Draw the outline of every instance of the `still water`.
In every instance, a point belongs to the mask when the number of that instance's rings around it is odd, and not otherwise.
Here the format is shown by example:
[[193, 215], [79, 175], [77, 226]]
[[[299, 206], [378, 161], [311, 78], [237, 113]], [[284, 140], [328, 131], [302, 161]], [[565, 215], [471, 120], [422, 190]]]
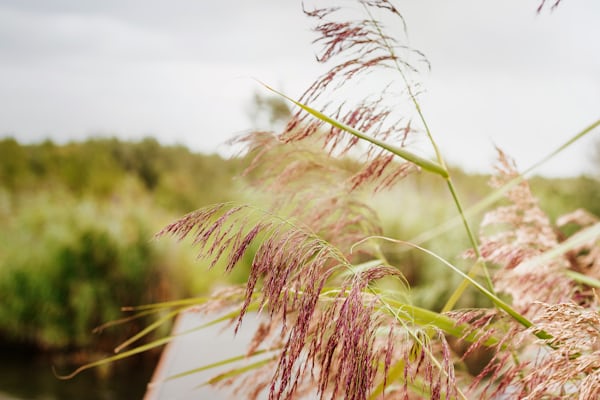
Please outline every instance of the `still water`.
[[18, 354], [4, 351], [0, 355], [0, 400], [99, 400], [142, 399], [154, 369], [155, 364], [151, 362], [138, 362], [118, 366], [112, 375], [103, 379], [93, 371], [86, 371], [70, 380], [60, 380], [56, 378], [52, 370], [52, 360], [32, 354]]
[[[248, 314], [238, 334], [234, 335], [231, 326], [225, 323], [213, 325], [207, 328], [179, 336], [168, 346], [155, 376], [158, 357], [144, 360], [134, 357], [130, 360], [123, 360], [116, 363], [110, 376], [101, 379], [96, 369], [85, 371], [70, 380], [58, 380], [52, 370], [52, 360], [28, 354], [0, 350], [0, 400], [128, 400], [143, 399], [146, 394], [146, 400], [194, 400], [198, 399], [227, 400], [241, 398], [226, 390], [218, 390], [209, 386], [199, 387], [197, 386], [219, 373], [226, 371], [227, 366], [173, 380], [164, 381], [168, 376], [243, 354], [259, 323], [259, 319], [256, 315]], [[172, 333], [182, 333], [211, 321], [215, 318], [191, 313], [182, 313]], [[60, 372], [66, 373], [74, 370], [77, 365], [70, 368], [60, 368]], [[152, 390], [147, 390], [150, 382]]]

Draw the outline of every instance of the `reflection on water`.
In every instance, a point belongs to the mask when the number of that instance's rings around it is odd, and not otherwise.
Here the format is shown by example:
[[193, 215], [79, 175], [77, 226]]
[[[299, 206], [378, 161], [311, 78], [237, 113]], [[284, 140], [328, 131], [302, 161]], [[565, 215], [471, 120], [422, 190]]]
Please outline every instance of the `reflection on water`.
[[154, 368], [154, 362], [147, 362], [143, 363], [138, 360], [133, 362], [125, 362], [117, 366], [113, 374], [103, 380], [95, 371], [86, 371], [70, 380], [58, 380], [52, 372], [52, 361], [47, 357], [42, 357], [31, 354], [9, 354], [3, 350], [0, 359], [0, 400], [78, 400], [82, 399], [97, 400], [142, 399]]

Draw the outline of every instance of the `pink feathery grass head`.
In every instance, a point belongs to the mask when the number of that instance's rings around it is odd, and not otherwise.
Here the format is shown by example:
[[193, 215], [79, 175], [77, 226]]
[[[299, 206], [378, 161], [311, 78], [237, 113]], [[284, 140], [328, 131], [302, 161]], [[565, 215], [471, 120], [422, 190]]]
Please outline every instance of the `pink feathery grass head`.
[[[565, 398], [591, 399], [600, 397], [600, 316], [596, 310], [586, 309], [572, 303], [563, 303], [552, 305], [542, 305], [542, 312], [534, 319], [535, 325], [530, 331], [542, 330], [553, 337], [547, 341], [540, 341], [537, 355], [532, 366], [521, 380], [529, 399], [543, 399], [561, 396]], [[546, 345], [551, 344], [551, 349]]]
[[[345, 278], [335, 296], [323, 294], [324, 286], [340, 272], [349, 269], [350, 265], [341, 252], [312, 233], [271, 215], [249, 207], [230, 205], [222, 205], [193, 213], [170, 225], [161, 232], [181, 238], [193, 232], [201, 256], [210, 258], [225, 255], [225, 269], [233, 269], [242, 255], [248, 253], [251, 243], [257, 244], [238, 319], [237, 330], [252, 303], [260, 309], [268, 310], [266, 322], [262, 324], [249, 351], [253, 352], [279, 329], [279, 335], [276, 341], [281, 349], [276, 360], [268, 364], [273, 371], [268, 388], [270, 399], [291, 399], [312, 387], [316, 389], [320, 398], [366, 399], [376, 383], [385, 380], [391, 364], [399, 359], [395, 351], [400, 332], [406, 329], [382, 305], [380, 297], [369, 290], [371, 282], [390, 276], [401, 276], [397, 269], [382, 265], [372, 267]], [[453, 393], [455, 383], [447, 347], [441, 348], [443, 370], [436, 375], [430, 355], [422, 352], [418, 363], [406, 369], [407, 379], [411, 380], [424, 373], [426, 381], [432, 383], [431, 398], [441, 398], [443, 394]], [[252, 393], [258, 393], [266, 388], [264, 379], [258, 380]], [[223, 246], [231, 250], [223, 253]]]
[[[356, 160], [333, 158], [321, 148], [309, 142], [283, 144], [274, 137], [268, 139], [262, 134], [256, 137], [261, 148], [257, 155], [260, 159], [260, 167], [253, 166], [259, 174], [259, 178], [254, 179], [254, 172], [249, 178], [252, 185], [267, 191], [268, 195], [265, 199], [271, 211], [289, 215], [340, 249], [348, 256], [350, 247], [355, 242], [369, 236], [382, 234], [380, 223], [376, 214], [360, 197], [364, 194], [360, 190], [369, 188], [374, 184], [378, 188], [390, 184], [404, 176], [411, 170], [408, 163], [396, 163], [385, 170], [381, 167], [376, 170], [371, 168], [361, 169]], [[247, 137], [243, 140], [253, 143], [251, 137]]]
[[[314, 43], [321, 46], [316, 58], [318, 62], [332, 65], [328, 71], [320, 77], [304, 92], [299, 101], [313, 106], [344, 124], [373, 137], [399, 147], [403, 146], [416, 131], [411, 126], [410, 107], [399, 107], [399, 99], [406, 99], [404, 75], [418, 70], [409, 60], [415, 59], [429, 66], [422, 54], [401, 43], [397, 36], [385, 34], [385, 25], [381, 20], [389, 19], [389, 25], [404, 26], [404, 20], [397, 8], [386, 0], [368, 1], [358, 1], [363, 11], [360, 17], [353, 17], [356, 11], [349, 7], [329, 7], [323, 2], [318, 2], [315, 8], [304, 6], [305, 13], [316, 22], [314, 29], [318, 36]], [[357, 186], [373, 177], [381, 177], [382, 187], [387, 187], [413, 169], [390, 162], [388, 155], [371, 145], [361, 147], [357, 138], [334, 126], [330, 126], [300, 110], [292, 116], [285, 130], [279, 137], [282, 142], [291, 143], [318, 137], [329, 155], [343, 156], [349, 154], [371, 164], [352, 180], [353, 185]], [[378, 93], [359, 100], [357, 96], [344, 96], [344, 90], [353, 93], [363, 93], [367, 87], [369, 93]], [[372, 72], [384, 70], [386, 79], [371, 79]], [[401, 89], [394, 92], [394, 87]]]
[[[519, 311], [534, 316], [539, 301], [552, 303], [566, 301], [572, 297], [576, 289], [572, 281], [564, 276], [562, 272], [569, 268], [568, 260], [561, 256], [540, 265], [531, 266], [528, 261], [558, 245], [558, 238], [556, 232], [549, 219], [539, 206], [538, 201], [532, 193], [527, 182], [522, 181], [507, 192], [508, 205], [501, 206], [487, 213], [482, 220], [482, 229], [491, 233], [482, 233], [480, 251], [485, 260], [499, 266], [494, 278], [496, 290], [511, 295], [513, 304]], [[497, 168], [498, 174], [493, 177], [491, 182], [493, 187], [501, 187], [519, 176], [515, 164], [499, 149], [499, 161]]]
[[[245, 355], [266, 357], [225, 373], [211, 382], [237, 386], [237, 396], [252, 399], [267, 395], [270, 400], [305, 398], [363, 400], [372, 398], [435, 399], [474, 398], [600, 398], [600, 316], [592, 279], [586, 285], [575, 283], [571, 269], [598, 278], [600, 274], [600, 253], [597, 237], [551, 259], [547, 259], [565, 238], [544, 212], [526, 181], [521, 181], [506, 192], [506, 203], [484, 215], [480, 246], [478, 250], [441, 154], [435, 163], [404, 150], [424, 129], [437, 154], [437, 148], [419, 106], [420, 87], [414, 75], [429, 64], [423, 54], [410, 48], [405, 42], [406, 26], [402, 15], [390, 0], [355, 0], [355, 7], [328, 6], [328, 0], [318, 0], [315, 7], [303, 4], [304, 13], [315, 22], [317, 61], [328, 68], [302, 95], [283, 132], [251, 132], [234, 140], [245, 147], [250, 164], [244, 176], [262, 207], [229, 203], [212, 205], [188, 214], [164, 228], [157, 236], [170, 235], [180, 240], [188, 238], [210, 268], [221, 267], [228, 274], [243, 263], [250, 267], [245, 285], [215, 293], [214, 298], [194, 308], [201, 313], [233, 308], [229, 318], [236, 334], [252, 311], [261, 319]], [[380, 219], [363, 197], [391, 187], [419, 167], [445, 177], [474, 249], [494, 269], [493, 291], [510, 298], [505, 302], [478, 286], [498, 308], [453, 311], [442, 314], [412, 305], [410, 297], [387, 284], [407, 281], [398, 269], [389, 265], [385, 253], [372, 237], [384, 235]], [[520, 177], [514, 162], [498, 149], [499, 161], [491, 185], [498, 189]], [[557, 224], [582, 227], [597, 223], [597, 218], [579, 211], [560, 218]], [[447, 309], [462, 295], [462, 285], [449, 299]], [[468, 275], [472, 284], [481, 263], [479, 259]], [[453, 269], [453, 265], [428, 249], [410, 245], [433, 255]], [[484, 361], [475, 367], [468, 363], [479, 355]], [[390, 28], [400, 28], [404, 35], [392, 35]], [[390, 244], [407, 243], [391, 239]], [[541, 0], [538, 13], [547, 1]]]
[[[571, 269], [590, 277], [600, 279], [600, 239], [596, 238], [591, 239], [579, 245], [572, 249], [567, 253], [567, 257], [571, 265]], [[576, 233], [599, 222], [598, 217], [582, 209], [579, 209], [559, 217], [556, 222], [557, 227], [562, 228], [576, 228]]]
[[[600, 362], [597, 341], [599, 332], [597, 312], [583, 306], [597, 308], [597, 299], [589, 293], [582, 292], [581, 286], [572, 281], [564, 272], [570, 268], [581, 272], [582, 262], [592, 266], [597, 256], [588, 257], [598, 245], [593, 241], [543, 262], [533, 262], [539, 256], [555, 248], [564, 238], [557, 227], [568, 225], [583, 227], [595, 223], [595, 217], [580, 211], [559, 218], [556, 228], [540, 207], [526, 181], [521, 181], [506, 193], [508, 204], [500, 206], [485, 215], [482, 224], [481, 254], [488, 261], [500, 267], [494, 275], [495, 290], [511, 295], [513, 307], [533, 320], [533, 326], [526, 330], [511, 321], [505, 321], [504, 326], [510, 328], [507, 333], [498, 335], [503, 340], [495, 346], [497, 352], [493, 359], [470, 386], [480, 394], [490, 398], [503, 393], [531, 399], [556, 398], [595, 398], [599, 394], [597, 367]], [[498, 173], [492, 180], [493, 187], [500, 187], [519, 178], [516, 165], [499, 149]], [[538, 339], [532, 334], [542, 332], [548, 336], [547, 340]], [[484, 376], [489, 383], [482, 387]]]
[[455, 320], [457, 325], [468, 327], [461, 338], [450, 338], [451, 347], [465, 364], [470, 375], [475, 377], [461, 377], [468, 384], [469, 398], [488, 398], [493, 399], [511, 394], [518, 385], [518, 378], [528, 364], [519, 362], [515, 356], [522, 347], [522, 343], [527, 336], [523, 327], [497, 309], [470, 309], [453, 311], [448, 314]]

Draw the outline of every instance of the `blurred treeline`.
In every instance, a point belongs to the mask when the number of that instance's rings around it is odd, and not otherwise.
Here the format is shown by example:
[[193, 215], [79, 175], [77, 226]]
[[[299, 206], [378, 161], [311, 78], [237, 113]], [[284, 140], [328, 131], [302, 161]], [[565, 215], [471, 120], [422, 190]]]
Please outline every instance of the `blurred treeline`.
[[120, 307], [162, 301], [203, 292], [220, 279], [221, 271], [208, 271], [197, 264], [191, 246], [179, 246], [165, 239], [153, 240], [153, 235], [167, 224], [185, 213], [207, 204], [238, 198], [240, 183], [233, 177], [239, 174], [244, 161], [239, 159], [226, 160], [216, 155], [195, 154], [180, 146], [162, 146], [152, 139], [126, 143], [115, 139], [98, 139], [60, 145], [47, 141], [39, 144], [25, 145], [9, 138], [0, 141], [0, 342], [28, 345], [47, 350], [90, 348], [101, 351], [110, 349], [136, 329], [147, 324], [149, 320], [127, 325], [128, 329], [111, 329], [101, 335], [92, 335], [92, 329], [106, 322], [123, 317]]
[[[48, 141], [27, 146], [9, 138], [0, 141], [0, 342], [27, 345], [46, 350], [74, 350], [83, 348], [107, 351], [149, 322], [144, 320], [96, 335], [90, 332], [99, 325], [122, 317], [121, 306], [144, 304], [199, 294], [224, 281], [245, 281], [244, 268], [237, 269], [234, 276], [224, 277], [221, 268], [209, 270], [196, 259], [192, 247], [164, 239], [155, 242], [153, 235], [171, 221], [203, 205], [232, 200], [254, 200], [240, 174], [248, 163], [244, 158], [223, 159], [219, 156], [196, 154], [181, 146], [163, 146], [151, 138], [132, 143], [113, 139], [94, 139], [83, 142], [58, 145]], [[392, 191], [365, 197], [378, 213], [386, 235], [409, 240], [457, 215], [443, 183], [428, 174], [415, 174]], [[455, 285], [457, 278], [420, 253], [399, 250], [398, 246], [386, 245], [384, 249], [393, 263], [402, 269], [411, 285], [414, 301], [426, 307], [439, 308]], [[600, 183], [589, 177], [556, 180], [535, 178], [530, 183], [551, 219], [581, 206], [600, 216]], [[468, 174], [456, 169], [453, 177], [467, 207], [490, 193], [486, 176]], [[447, 240], [436, 240], [433, 250], [445, 257], [455, 255], [457, 260], [468, 245], [466, 238], [455, 236], [460, 229], [446, 234]], [[466, 296], [463, 301], [477, 301]]]

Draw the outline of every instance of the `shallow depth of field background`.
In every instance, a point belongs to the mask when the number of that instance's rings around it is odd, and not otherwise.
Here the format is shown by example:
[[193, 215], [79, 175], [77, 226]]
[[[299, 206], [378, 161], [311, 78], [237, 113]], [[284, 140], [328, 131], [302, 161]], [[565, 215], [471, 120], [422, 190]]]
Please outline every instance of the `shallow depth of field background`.
[[[308, 21], [303, 17], [299, 2], [270, 0], [258, 2], [138, 1], [77, 2], [0, 0], [0, 158], [0, 398], [34, 399], [141, 398], [159, 355], [155, 352], [61, 382], [55, 378], [51, 367], [66, 370], [106, 355], [149, 320], [92, 333], [93, 328], [121, 317], [121, 307], [208, 293], [215, 285], [244, 282], [245, 267], [225, 277], [218, 266], [209, 271], [187, 243], [153, 239], [154, 233], [183, 214], [210, 203], [234, 200], [260, 204], [260, 197], [240, 175], [249, 162], [222, 143], [247, 129], [278, 129], [289, 112], [281, 102], [268, 96], [252, 78], [263, 80], [296, 97], [321, 70], [314, 62]], [[592, 38], [600, 36], [598, 1], [566, 2], [553, 12], [535, 13], [537, 2], [508, 1], [494, 5], [463, 0], [450, 7], [427, 1], [405, 5], [410, 43], [427, 53], [433, 68], [424, 78], [423, 107], [441, 148], [456, 168], [455, 181], [467, 206], [488, 194], [487, 179], [494, 161], [494, 145], [500, 146], [525, 169], [599, 116], [600, 104], [600, 52]], [[593, 134], [549, 163], [530, 184], [551, 219], [581, 206], [600, 216], [600, 138]], [[379, 211], [386, 235], [408, 239], [455, 215], [446, 193], [427, 175], [411, 176], [399, 191], [380, 193], [368, 201]], [[425, 259], [408, 258], [396, 260], [411, 284], [416, 303], [438, 310], [457, 279]], [[459, 254], [467, 245], [449, 237], [439, 254]], [[474, 294], [462, 300], [475, 303], [480, 300]]]

